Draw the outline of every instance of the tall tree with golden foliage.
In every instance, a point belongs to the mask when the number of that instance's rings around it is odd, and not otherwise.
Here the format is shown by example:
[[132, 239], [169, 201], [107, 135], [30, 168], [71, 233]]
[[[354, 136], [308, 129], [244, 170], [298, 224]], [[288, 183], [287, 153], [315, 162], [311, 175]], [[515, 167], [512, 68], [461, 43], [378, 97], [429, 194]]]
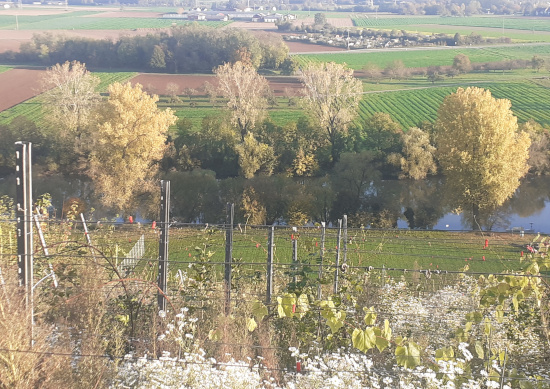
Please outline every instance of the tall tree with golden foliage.
[[90, 169], [89, 174], [94, 183], [96, 192], [101, 195], [101, 199], [104, 204], [119, 210], [128, 209], [136, 195], [147, 193], [154, 188], [154, 179], [158, 169], [157, 163], [164, 155], [166, 136], [169, 127], [176, 122], [176, 118], [170, 109], [161, 110], [157, 107], [158, 95], [151, 96], [144, 92], [141, 85], [115, 83], [109, 86], [109, 98], [103, 104], [98, 113], [98, 120], [90, 140]]
[[460, 88], [454, 93], [445, 98], [438, 111], [438, 116], [435, 126], [435, 137], [438, 159], [451, 193], [455, 196], [455, 205], [460, 208], [471, 207], [474, 216], [478, 215], [480, 210], [493, 208], [502, 204], [511, 197], [519, 185], [521, 179], [528, 171], [527, 161], [531, 142], [528, 134], [518, 131], [517, 119], [511, 111], [511, 102], [506, 99], [494, 99], [489, 90], [473, 87], [465, 89]]
[[305, 89], [305, 95], [303, 99], [303, 104], [307, 113], [313, 120], [325, 133], [330, 144], [333, 163], [338, 161], [340, 153], [337, 146], [338, 141], [341, 135], [346, 133], [349, 123], [354, 120], [358, 113], [358, 106], [362, 96], [363, 89], [361, 81], [353, 76], [353, 70], [348, 68], [343, 64], [331, 63], [311, 63], [302, 69], [300, 77]]

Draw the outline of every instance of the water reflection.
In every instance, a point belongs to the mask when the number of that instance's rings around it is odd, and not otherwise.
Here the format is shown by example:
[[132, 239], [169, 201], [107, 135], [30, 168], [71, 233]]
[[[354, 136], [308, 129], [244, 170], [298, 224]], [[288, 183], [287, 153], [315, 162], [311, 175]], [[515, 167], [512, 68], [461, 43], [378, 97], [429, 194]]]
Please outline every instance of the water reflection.
[[[343, 184], [334, 181], [331, 189], [327, 179], [320, 180], [301, 181], [313, 198], [319, 197], [319, 192], [325, 193], [324, 200], [311, 201], [317, 209], [317, 217], [328, 218], [333, 222], [344, 214], [348, 215], [350, 226], [411, 228], [416, 229], [436, 229], [447, 230], [478, 229], [498, 231], [504, 231], [516, 228], [532, 229], [536, 232], [550, 233], [550, 177], [529, 177], [523, 181], [513, 197], [496, 210], [481, 212], [475, 219], [471, 212], [464, 212], [458, 215], [453, 212], [453, 206], [446, 201], [445, 186], [442, 179], [434, 178], [421, 181], [403, 180], [361, 182], [359, 194], [346, 191]], [[54, 209], [61, 210], [66, 199], [73, 196], [87, 198], [91, 191], [88, 183], [78, 182], [69, 182], [59, 177], [33, 178], [33, 198], [46, 192], [51, 194]], [[13, 177], [7, 177], [0, 180], [0, 195], [6, 194], [13, 198], [15, 194], [15, 181]], [[92, 207], [97, 208], [96, 217], [108, 216], [108, 211], [101, 212], [102, 207], [92, 201], [88, 201], [88, 210]], [[228, 189], [218, 182], [218, 191], [223, 192]], [[274, 192], [284, 194], [285, 191], [278, 190]]]

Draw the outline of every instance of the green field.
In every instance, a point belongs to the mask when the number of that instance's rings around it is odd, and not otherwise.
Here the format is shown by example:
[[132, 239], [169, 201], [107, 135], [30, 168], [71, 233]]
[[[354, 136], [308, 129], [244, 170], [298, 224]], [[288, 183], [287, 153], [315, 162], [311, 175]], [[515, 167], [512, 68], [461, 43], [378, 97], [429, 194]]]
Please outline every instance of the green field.
[[[364, 119], [377, 112], [386, 112], [405, 129], [415, 126], [425, 121], [434, 121], [437, 115], [437, 109], [447, 95], [456, 91], [457, 86], [449, 87], [444, 86], [440, 87], [430, 87], [423, 89], [419, 89], [366, 94], [360, 105], [360, 116]], [[512, 110], [521, 123], [532, 119], [543, 125], [550, 125], [550, 88], [529, 80], [507, 82], [481, 83], [471, 84], [465, 83], [463, 87], [472, 85], [490, 90], [494, 97], [509, 99], [512, 103]]]
[[330, 62], [345, 63], [351, 68], [359, 70], [369, 62], [383, 68], [393, 61], [400, 60], [408, 67], [447, 66], [452, 65], [454, 57], [459, 54], [464, 54], [468, 56], [472, 63], [479, 63], [518, 59], [530, 59], [536, 54], [550, 59], [550, 44], [526, 45], [512, 46], [495, 46], [480, 48], [468, 48], [468, 47], [437, 49], [416, 48], [412, 49], [393, 49], [389, 51], [374, 50], [357, 52], [352, 51], [317, 54], [302, 54], [293, 56], [301, 66], [310, 62]]
[[[543, 18], [512, 17], [492, 16], [449, 17], [433, 16], [397, 16], [356, 14], [352, 19], [355, 26], [359, 27], [388, 29], [421, 30], [423, 25], [453, 26], [457, 26], [487, 28], [500, 29], [501, 31], [505, 29], [536, 31], [546, 31], [550, 32], [550, 23]], [[505, 32], [503, 35], [507, 36]]]
[[[534, 236], [527, 235], [522, 238], [517, 235], [499, 234], [487, 237], [477, 233], [461, 233], [429, 231], [358, 229], [348, 229], [347, 260], [351, 267], [371, 266], [375, 268], [420, 269], [458, 271], [468, 265], [469, 271], [476, 272], [493, 272], [518, 271], [523, 265], [521, 252]], [[225, 256], [225, 230], [214, 226], [208, 229], [176, 226], [170, 230], [170, 257], [172, 271], [187, 268], [189, 263], [197, 261], [200, 252], [197, 248], [205, 247], [214, 254], [208, 259], [221, 269]], [[267, 229], [258, 227], [242, 229], [235, 229], [233, 236], [233, 255], [236, 266], [240, 263], [253, 263], [258, 265], [243, 265], [239, 268], [264, 272], [267, 255]], [[300, 228], [294, 234], [297, 239], [297, 258], [301, 265], [317, 265], [321, 244], [320, 230], [316, 228]], [[287, 267], [292, 261], [292, 230], [278, 227], [275, 231], [275, 248], [274, 262], [277, 268]], [[336, 229], [327, 229], [325, 240], [325, 250], [324, 262], [327, 266], [326, 271], [335, 271], [329, 267], [334, 264], [336, 253]], [[135, 242], [136, 238], [129, 232], [120, 236], [120, 247], [131, 247], [126, 241]], [[146, 231], [146, 239], [155, 247], [157, 243], [154, 236]], [[485, 238], [489, 238], [489, 246], [484, 248]], [[155, 251], [151, 250], [153, 259]], [[118, 239], [115, 234], [111, 238]]]
[[[214, 107], [210, 101], [204, 97], [194, 97], [191, 101], [195, 104], [194, 108], [190, 106], [190, 101], [187, 97], [182, 97], [182, 103], [174, 104], [167, 103], [167, 99], [163, 98], [159, 101], [159, 107], [164, 108], [171, 107], [175, 112], [176, 116], [190, 120], [193, 125], [193, 129], [197, 131], [201, 129], [202, 119], [207, 116], [220, 114], [221, 106]], [[297, 121], [300, 117], [304, 116], [304, 112], [298, 106], [288, 107], [288, 98], [277, 98], [277, 106], [268, 108], [268, 114], [270, 118], [275, 124], [283, 126], [288, 123]]]
[[11, 69], [12, 68], [8, 66], [4, 66], [0, 65], [0, 73], [4, 72]]
[[[182, 25], [192, 23], [191, 21], [182, 20], [155, 18], [133, 18], [129, 17], [119, 18], [86, 17], [95, 14], [99, 14], [99, 12], [82, 11], [76, 11], [64, 14], [33, 16], [18, 16], [18, 29], [23, 30], [79, 30], [83, 29], [90, 30], [121, 30], [147, 28], [166, 28], [175, 25]], [[14, 16], [2, 15], [0, 12], [0, 29], [16, 29], [16, 20]], [[200, 24], [212, 27], [223, 27], [231, 22], [213, 22], [205, 21]]]

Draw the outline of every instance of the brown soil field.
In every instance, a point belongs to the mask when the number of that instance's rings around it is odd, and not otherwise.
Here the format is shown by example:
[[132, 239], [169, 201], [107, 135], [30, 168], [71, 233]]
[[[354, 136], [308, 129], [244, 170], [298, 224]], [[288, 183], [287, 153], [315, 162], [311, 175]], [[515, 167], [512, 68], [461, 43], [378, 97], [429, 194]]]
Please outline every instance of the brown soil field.
[[40, 70], [18, 69], [12, 69], [2, 73], [0, 73], [0, 112], [35, 96], [40, 93], [40, 81], [46, 71]]
[[[185, 88], [189, 88], [197, 90], [199, 94], [204, 95], [204, 85], [206, 81], [215, 86], [217, 85], [215, 76], [211, 75], [182, 75], [160, 74], [152, 74], [142, 73], [132, 79], [131, 82], [141, 84], [148, 92], [161, 95], [166, 94], [166, 88], [169, 83], [173, 83], [179, 86], [179, 93], [182, 94]], [[300, 95], [301, 85], [297, 77], [291, 77], [278, 76], [274, 77], [266, 77], [275, 96], [280, 96], [287, 95], [289, 92], [295, 95]]]

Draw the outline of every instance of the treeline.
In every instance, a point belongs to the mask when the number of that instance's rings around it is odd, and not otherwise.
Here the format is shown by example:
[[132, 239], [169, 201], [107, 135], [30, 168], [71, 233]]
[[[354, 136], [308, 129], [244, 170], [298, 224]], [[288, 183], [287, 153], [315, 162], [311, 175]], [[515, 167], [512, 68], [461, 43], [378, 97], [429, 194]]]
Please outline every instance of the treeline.
[[[277, 23], [278, 29], [282, 31], [295, 32], [304, 32], [308, 34], [307, 39], [302, 39], [305, 41], [320, 44], [324, 43], [322, 38], [327, 38], [327, 34], [331, 36], [348, 36], [354, 38], [368, 38], [375, 39], [379, 38], [397, 40], [394, 44], [398, 46], [430, 45], [443, 46], [477, 45], [482, 44], [502, 44], [511, 43], [510, 37], [484, 37], [480, 34], [473, 32], [467, 35], [463, 35], [459, 33], [452, 35], [441, 33], [436, 33], [429, 35], [403, 30], [394, 29], [390, 31], [381, 29], [361, 28], [339, 28], [327, 23], [324, 14], [316, 14], [315, 23], [312, 25], [298, 25], [294, 24], [290, 21], [283, 20]], [[345, 41], [342, 41], [342, 45], [347, 45]], [[318, 15], [324, 15], [319, 18]]]
[[142, 71], [154, 71], [176, 73], [211, 73], [212, 69], [226, 62], [233, 62], [246, 58], [255, 68], [276, 69], [284, 70], [293, 64], [288, 55], [288, 48], [281, 38], [271, 34], [253, 35], [249, 31], [238, 29], [217, 29], [195, 24], [174, 27], [168, 32], [149, 34], [145, 36], [123, 37], [115, 41], [75, 38], [47, 33], [34, 35], [32, 41], [21, 44], [20, 52], [7, 52], [0, 55], [0, 61], [7, 63], [29, 63], [49, 65], [75, 60], [84, 63], [90, 68], [121, 68]]

